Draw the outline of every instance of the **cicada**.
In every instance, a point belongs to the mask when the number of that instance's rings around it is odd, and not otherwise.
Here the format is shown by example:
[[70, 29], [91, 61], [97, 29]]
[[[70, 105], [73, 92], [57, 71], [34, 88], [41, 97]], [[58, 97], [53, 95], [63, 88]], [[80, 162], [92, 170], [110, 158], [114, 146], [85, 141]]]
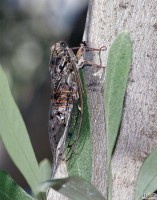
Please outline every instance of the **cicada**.
[[[82, 99], [83, 91], [82, 84], [80, 78], [78, 69], [81, 67], [81, 50], [83, 54], [83, 46], [78, 52], [78, 57], [75, 56], [72, 49], [68, 47], [67, 43], [63, 41], [54, 44], [51, 48], [51, 55], [49, 63], [49, 68], [51, 79], [51, 96], [49, 116], [49, 127], [48, 129], [49, 133], [49, 137], [51, 149], [53, 156], [53, 169], [52, 176], [54, 176], [59, 164], [61, 160], [65, 159], [65, 145], [68, 132], [69, 123], [71, 118], [71, 114], [74, 107], [77, 108], [79, 121], [78, 130], [76, 137], [73, 141], [74, 144], [79, 136], [82, 122], [83, 110], [83, 103]], [[69, 144], [69, 156], [72, 151], [72, 144]]]
[[[80, 47], [76, 55], [74, 53], [72, 49], [68, 47], [67, 42], [61, 41], [51, 46], [51, 54], [49, 64], [49, 68], [51, 79], [51, 96], [49, 116], [49, 124], [48, 128], [50, 144], [53, 157], [53, 165], [52, 176], [53, 178], [59, 165], [62, 160], [66, 160], [73, 153], [74, 149], [79, 137], [82, 123], [83, 111], [83, 89], [82, 84], [79, 73], [79, 69], [85, 64], [84, 56], [84, 52], [86, 49], [86, 43], [82, 42]], [[69, 126], [72, 122], [73, 127], [77, 126], [77, 134], [74, 135], [71, 144], [70, 141], [66, 142], [69, 134], [73, 135], [73, 130], [69, 129]], [[72, 113], [75, 109], [77, 115], [73, 121]], [[91, 64], [90, 62], [86, 62], [87, 64]]]

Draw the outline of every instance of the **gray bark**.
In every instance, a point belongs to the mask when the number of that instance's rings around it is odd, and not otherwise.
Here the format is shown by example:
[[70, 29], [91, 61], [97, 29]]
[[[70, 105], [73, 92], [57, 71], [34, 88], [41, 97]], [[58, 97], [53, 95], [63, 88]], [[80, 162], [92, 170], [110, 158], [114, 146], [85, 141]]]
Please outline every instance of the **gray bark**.
[[[145, 1], [141, 0], [122, 1], [120, 0], [109, 1], [101, 0], [90, 0], [87, 21], [85, 30], [84, 39], [89, 42], [90, 46], [96, 47], [100, 47], [104, 45], [109, 49], [112, 43], [118, 34], [125, 30], [129, 31], [133, 46], [133, 55], [132, 70], [130, 71], [125, 100], [125, 104], [121, 129], [120, 134], [112, 163], [113, 200], [121, 200], [125, 199], [130, 200], [134, 199], [136, 179], [143, 161], [145, 160], [152, 150], [156, 148], [157, 140], [157, 72], [157, 17], [157, 1], [149, 0]], [[89, 92], [88, 94], [90, 105], [92, 121], [93, 151], [93, 173], [92, 182], [105, 196], [106, 162], [105, 164], [106, 156], [104, 127], [103, 104], [103, 88], [105, 81], [102, 84], [102, 78], [97, 77], [93, 79], [93, 70], [86, 69], [86, 78]], [[102, 65], [107, 65], [107, 52], [101, 53]], [[93, 54], [93, 59], [97, 64], [99, 61], [98, 56]]]
[[[128, 85], [126, 93], [124, 110], [122, 124], [119, 138], [112, 162], [113, 200], [132, 200], [134, 199], [136, 179], [143, 161], [145, 160], [152, 150], [156, 148], [157, 140], [157, 71], [157, 15], [157, 0], [149, 0], [145, 1], [141, 0], [134, 0], [128, 1], [114, 0], [110, 1], [102, 0], [90, 0], [87, 21], [83, 40], [87, 41], [90, 46], [97, 48], [106, 45], [107, 51], [101, 53], [102, 65], [107, 66], [107, 57], [108, 51], [112, 43], [119, 33], [125, 30], [129, 31], [133, 46], [133, 56], [132, 69], [129, 75]], [[90, 68], [85, 68], [85, 77], [87, 82], [89, 103], [91, 116], [91, 124], [93, 141], [92, 146], [93, 144], [93, 169], [92, 182], [104, 196], [106, 193], [106, 140], [104, 120], [103, 91], [105, 82], [104, 77], [105, 73], [102, 69]], [[91, 52], [85, 57], [89, 60], [92, 60], [99, 65], [99, 57], [97, 52]], [[96, 72], [100, 72], [96, 76], [92, 75]]]

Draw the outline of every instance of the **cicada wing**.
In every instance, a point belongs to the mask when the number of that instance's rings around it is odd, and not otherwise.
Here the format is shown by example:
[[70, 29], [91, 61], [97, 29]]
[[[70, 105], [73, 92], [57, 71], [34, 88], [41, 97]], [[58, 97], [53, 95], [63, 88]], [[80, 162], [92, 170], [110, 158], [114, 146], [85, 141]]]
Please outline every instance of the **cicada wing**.
[[73, 154], [76, 154], [74, 155], [81, 153], [81, 149], [83, 142], [82, 144], [82, 139], [80, 138], [80, 134], [82, 122], [82, 114], [80, 110], [79, 103], [80, 102], [75, 102], [73, 106], [73, 107], [70, 118], [69, 123], [68, 129], [67, 130], [66, 147], [66, 160], [71, 160]]
[[[78, 98], [73, 101], [73, 106], [70, 117], [67, 133], [66, 144], [66, 158], [67, 160], [71, 160], [72, 154], [79, 154], [82, 146], [83, 142], [80, 142], [80, 134], [82, 125], [83, 113], [83, 88], [82, 83], [80, 77], [80, 75], [74, 60], [72, 58], [71, 61], [71, 65], [73, 66], [73, 70], [75, 78], [75, 83], [77, 86], [77, 94]], [[75, 156], [74, 160], [76, 158]]]
[[61, 161], [66, 160], [65, 152], [66, 146], [65, 148], [65, 143], [67, 136], [68, 122], [70, 118], [70, 116], [67, 117], [67, 125], [64, 124], [60, 122], [60, 121], [56, 115], [55, 116], [54, 114], [52, 122], [50, 119], [49, 126], [49, 137], [51, 148], [52, 153], [53, 157], [52, 178], [55, 174], [59, 165], [60, 165]]

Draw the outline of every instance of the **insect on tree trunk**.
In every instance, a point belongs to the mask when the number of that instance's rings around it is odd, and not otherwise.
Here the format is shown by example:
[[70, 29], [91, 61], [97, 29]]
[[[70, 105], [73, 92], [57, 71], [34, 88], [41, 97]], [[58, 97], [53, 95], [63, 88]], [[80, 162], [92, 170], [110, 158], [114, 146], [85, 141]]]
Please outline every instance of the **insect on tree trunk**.
[[[113, 200], [133, 200], [137, 176], [143, 162], [154, 148], [155, 149], [157, 145], [157, 92], [157, 58], [156, 54], [157, 50], [157, 21], [156, 17], [157, 13], [156, 5], [157, 1], [145, 1], [141, 0], [119, 1], [90, 0], [84, 36], [83, 40], [87, 41], [90, 46], [97, 48], [105, 45], [107, 47], [107, 51], [101, 53], [102, 66], [107, 66], [107, 59], [108, 51], [113, 41], [122, 31], [127, 30], [130, 34], [133, 45], [133, 57], [132, 68], [129, 75], [128, 85], [125, 99], [122, 124], [112, 163]], [[85, 78], [87, 85], [90, 110], [92, 134], [92, 182], [104, 196], [106, 192], [106, 140], [104, 118], [104, 102], [103, 97], [105, 81], [105, 70], [89, 67], [84, 68]], [[95, 52], [88, 52], [86, 56], [86, 60], [92, 60], [96, 63], [100, 62], [99, 55]], [[55, 198], [58, 199], [65, 199], [63, 196]]]

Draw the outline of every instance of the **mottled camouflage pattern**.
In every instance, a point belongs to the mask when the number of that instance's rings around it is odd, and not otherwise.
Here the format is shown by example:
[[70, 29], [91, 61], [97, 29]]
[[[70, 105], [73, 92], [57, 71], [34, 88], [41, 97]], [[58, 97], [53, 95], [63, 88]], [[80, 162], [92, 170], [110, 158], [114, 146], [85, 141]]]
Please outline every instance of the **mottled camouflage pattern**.
[[[52, 176], [53, 178], [59, 165], [61, 160], [66, 160], [65, 155], [65, 148], [66, 150], [65, 144], [68, 132], [68, 128], [71, 115], [74, 104], [77, 104], [79, 115], [79, 126], [77, 135], [74, 143], [76, 142], [79, 136], [82, 120], [83, 103], [82, 100], [82, 86], [78, 70], [82, 65], [82, 61], [81, 61], [84, 50], [84, 46], [80, 47], [78, 54], [77, 52], [78, 57], [73, 53], [72, 49], [70, 49], [66, 43], [62, 41], [55, 44], [51, 47], [51, 55], [49, 64], [49, 68], [51, 79], [51, 96], [49, 116], [49, 138], [52, 152], [53, 156], [53, 163]], [[69, 145], [69, 152], [73, 151], [73, 147]]]

